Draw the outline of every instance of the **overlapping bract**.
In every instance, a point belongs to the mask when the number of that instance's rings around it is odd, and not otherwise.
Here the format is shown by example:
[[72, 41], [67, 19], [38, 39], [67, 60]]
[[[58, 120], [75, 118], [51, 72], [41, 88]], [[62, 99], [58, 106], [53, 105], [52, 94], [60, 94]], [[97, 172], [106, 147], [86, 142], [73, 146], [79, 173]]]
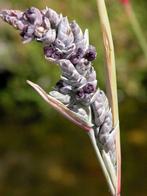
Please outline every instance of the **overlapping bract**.
[[[95, 135], [99, 147], [109, 153], [112, 159], [115, 160], [115, 137], [112, 125], [112, 115], [111, 110], [109, 106], [107, 98], [103, 91], [97, 89], [97, 84], [96, 73], [92, 65], [92, 61], [96, 59], [96, 51], [94, 47], [89, 44], [89, 40], [88, 29], [83, 33], [81, 29], [78, 24], [74, 21], [70, 23], [67, 18], [57, 14], [55, 11], [49, 8], [40, 11], [39, 9], [32, 7], [23, 12], [15, 10], [5, 10], [0, 12], [0, 16], [7, 22], [19, 30], [24, 43], [27, 43], [33, 40], [36, 40], [43, 43], [43, 47], [44, 53], [46, 59], [59, 65], [62, 73], [60, 80], [57, 83], [53, 91], [50, 92], [50, 95], [54, 97], [63, 103], [69, 108], [73, 111], [82, 115], [89, 118], [89, 114], [87, 109], [90, 108], [92, 114], [91, 121], [94, 125]], [[115, 161], [112, 162], [115, 164]]]

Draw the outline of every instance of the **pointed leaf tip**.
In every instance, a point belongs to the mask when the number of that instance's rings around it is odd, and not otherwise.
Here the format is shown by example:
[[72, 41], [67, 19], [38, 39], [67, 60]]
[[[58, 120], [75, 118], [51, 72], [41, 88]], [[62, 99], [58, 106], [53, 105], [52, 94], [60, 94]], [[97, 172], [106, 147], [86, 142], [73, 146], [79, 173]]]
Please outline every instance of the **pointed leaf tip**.
[[53, 97], [48, 94], [38, 85], [28, 80], [27, 79], [27, 83], [36, 90], [41, 97], [51, 106], [57, 111], [65, 117], [71, 121], [75, 124], [79, 126], [85, 130], [85, 131], [89, 132], [93, 126], [93, 124], [89, 122], [85, 119], [82, 118], [84, 117], [74, 112], [67, 107], [62, 103]]

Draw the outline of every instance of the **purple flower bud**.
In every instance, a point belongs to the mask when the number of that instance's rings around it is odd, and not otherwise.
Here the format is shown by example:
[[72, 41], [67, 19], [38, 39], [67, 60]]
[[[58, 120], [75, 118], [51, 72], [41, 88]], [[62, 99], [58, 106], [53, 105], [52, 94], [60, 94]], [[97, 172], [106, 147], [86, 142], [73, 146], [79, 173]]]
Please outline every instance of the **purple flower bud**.
[[84, 53], [83, 49], [82, 48], [78, 48], [77, 53], [76, 51], [76, 56], [79, 60], [80, 59], [83, 57]]
[[92, 84], [88, 83], [83, 87], [84, 94], [85, 93], [89, 94], [94, 92], [95, 90], [95, 88]]
[[76, 53], [72, 55], [71, 54], [70, 60], [73, 65], [77, 65], [83, 56], [84, 54], [84, 50], [83, 52], [82, 48], [78, 48]]
[[70, 60], [73, 65], [77, 65], [79, 61], [79, 59], [75, 56], [77, 55], [72, 55], [70, 58]]
[[87, 49], [86, 53], [84, 57], [89, 61], [92, 61], [96, 59], [96, 51], [95, 47], [91, 46], [89, 46], [88, 51]]
[[58, 51], [54, 46], [55, 45], [50, 45], [52, 46], [45, 46], [44, 49], [44, 53], [46, 57], [50, 57], [56, 60], [59, 60], [63, 58], [64, 54]]
[[83, 89], [79, 89], [76, 93], [76, 96], [77, 100], [82, 99], [85, 97], [85, 93], [84, 93]]
[[56, 59], [57, 60], [63, 59], [62, 58], [62, 53], [58, 52], [60, 51], [54, 50], [56, 51], [52, 54], [52, 58]]
[[47, 57], [52, 57], [52, 56], [55, 51], [56, 50], [52, 47], [45, 46], [44, 49], [44, 55]]
[[76, 95], [76, 100], [81, 101], [83, 102], [81, 103], [88, 104], [90, 102], [91, 96], [90, 94], [95, 92], [95, 86], [93, 84], [89, 83], [86, 84], [86, 85], [81, 88], [77, 90]]

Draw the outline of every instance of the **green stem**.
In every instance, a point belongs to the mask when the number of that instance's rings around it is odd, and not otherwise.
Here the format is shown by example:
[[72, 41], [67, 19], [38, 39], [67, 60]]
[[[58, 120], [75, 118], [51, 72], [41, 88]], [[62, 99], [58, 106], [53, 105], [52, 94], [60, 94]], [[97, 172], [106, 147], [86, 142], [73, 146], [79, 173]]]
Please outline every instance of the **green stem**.
[[[112, 110], [113, 118], [113, 125], [114, 129], [116, 126], [116, 145], [117, 169], [117, 173], [116, 180], [117, 178], [116, 186], [115, 195], [119, 196], [120, 195], [121, 183], [121, 158], [120, 139], [120, 132], [119, 123], [118, 106], [117, 89], [116, 74], [115, 57], [113, 41], [112, 36], [111, 29], [110, 25], [107, 11], [105, 3], [105, 0], [97, 0], [98, 12], [99, 12], [101, 27], [103, 36], [103, 40], [105, 52], [106, 62], [105, 68], [106, 76], [106, 86], [107, 94], [109, 101], [110, 106]], [[119, 124], [118, 125], [118, 126], [115, 125]]]
[[102, 157], [98, 147], [96, 141], [94, 133], [94, 131], [92, 128], [88, 133], [90, 139], [96, 154], [96, 156], [99, 161], [104, 174], [106, 179], [112, 195], [114, 196], [115, 194], [115, 188], [110, 177], [109, 172], [108, 172], [105, 164]]
[[129, 18], [129, 20], [133, 29], [134, 32], [139, 42], [140, 46], [141, 47], [143, 52], [146, 59], [147, 61], [147, 41], [145, 37], [141, 27], [136, 16], [134, 11], [133, 10], [131, 5], [130, 4], [126, 4], [125, 6], [124, 4], [125, 10]]

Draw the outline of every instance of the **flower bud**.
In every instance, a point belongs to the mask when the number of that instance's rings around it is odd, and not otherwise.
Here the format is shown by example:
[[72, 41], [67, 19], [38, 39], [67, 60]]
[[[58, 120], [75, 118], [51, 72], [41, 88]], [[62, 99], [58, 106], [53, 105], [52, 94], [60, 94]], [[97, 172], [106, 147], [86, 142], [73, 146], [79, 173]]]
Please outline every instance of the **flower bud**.
[[89, 61], [92, 61], [96, 59], [96, 51], [95, 47], [91, 46], [89, 46], [88, 51], [87, 49], [86, 53], [84, 57]]
[[25, 13], [24, 14], [25, 18], [26, 17], [28, 21], [29, 22], [33, 25], [42, 25], [43, 19], [42, 20], [42, 15], [39, 9], [35, 8], [36, 7], [32, 7], [28, 9], [27, 9]]

